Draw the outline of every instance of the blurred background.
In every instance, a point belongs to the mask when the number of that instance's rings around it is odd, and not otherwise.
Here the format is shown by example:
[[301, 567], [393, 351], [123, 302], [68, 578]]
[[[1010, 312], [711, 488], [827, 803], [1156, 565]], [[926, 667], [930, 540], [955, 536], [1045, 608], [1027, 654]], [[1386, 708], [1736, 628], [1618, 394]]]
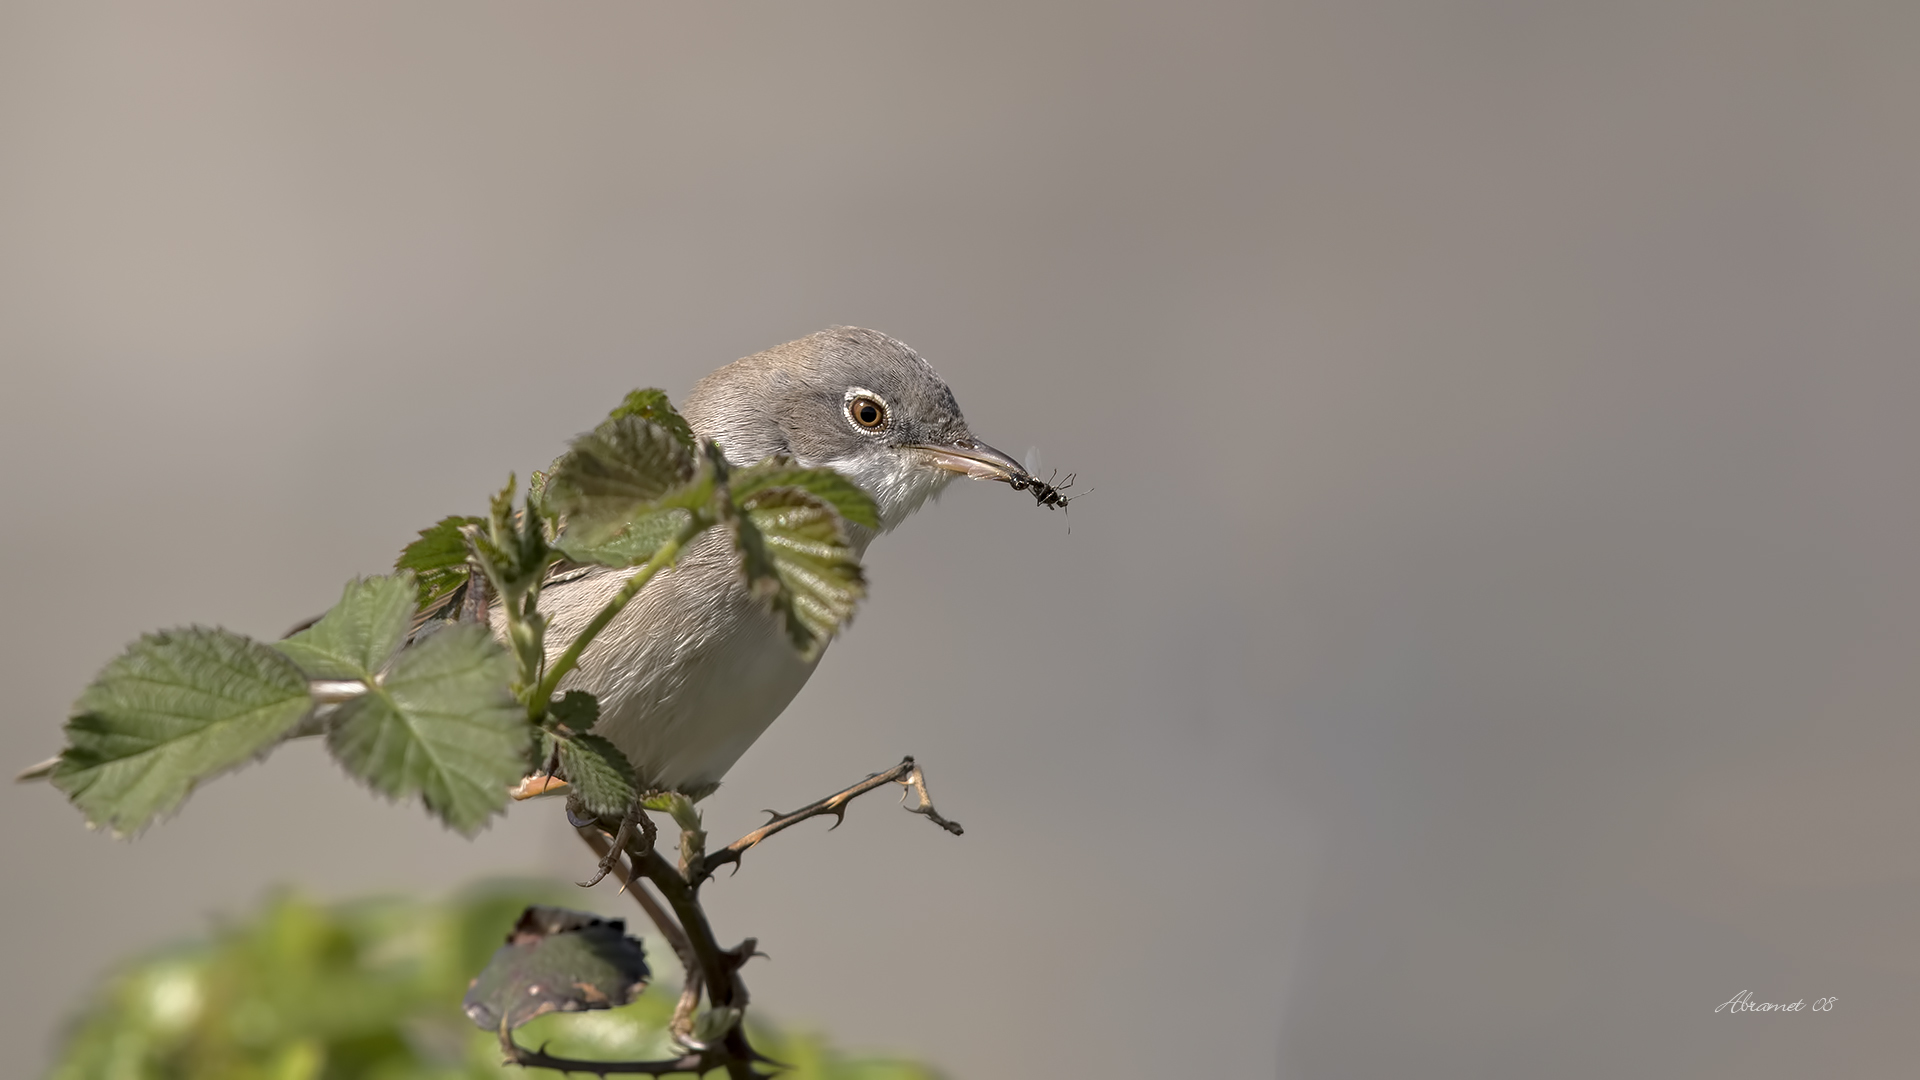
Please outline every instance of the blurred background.
[[[1264, 4], [61, 3], [8, 0], [0, 11], [0, 621], [1, 750], [10, 770], [56, 751], [67, 706], [96, 669], [140, 631], [196, 621], [267, 636], [331, 605], [346, 577], [383, 570], [414, 531], [544, 464], [636, 385], [683, 392], [721, 363], [837, 322], [879, 327], [917, 346], [950, 381], [979, 436], [1097, 488], [1063, 518], [996, 484], [958, 487], [871, 552], [872, 599], [799, 699], [705, 806], [722, 837], [915, 753], [961, 840], [872, 798], [831, 835], [810, 825], [767, 845], [705, 894], [723, 940], [755, 935], [772, 958], [748, 970], [757, 1006], [857, 1049], [911, 1054], [961, 1077], [1907, 1077], [1920, 1056], [1920, 724], [1920, 212], [1920, 5], [1313, 0]], [[396, 891], [434, 897], [490, 875], [583, 879], [590, 863], [553, 804], [523, 806], [471, 844], [352, 785], [311, 745], [214, 783], [133, 844], [96, 835], [46, 786], [4, 786], [2, 1040], [25, 1073], [50, 1062], [62, 1025], [115, 960], [246, 912], [283, 884], [322, 900]], [[1714, 1008], [1745, 989], [1767, 1003], [1838, 996], [1832, 1013], [1732, 1017]], [[578, 903], [625, 912], [608, 884]]]

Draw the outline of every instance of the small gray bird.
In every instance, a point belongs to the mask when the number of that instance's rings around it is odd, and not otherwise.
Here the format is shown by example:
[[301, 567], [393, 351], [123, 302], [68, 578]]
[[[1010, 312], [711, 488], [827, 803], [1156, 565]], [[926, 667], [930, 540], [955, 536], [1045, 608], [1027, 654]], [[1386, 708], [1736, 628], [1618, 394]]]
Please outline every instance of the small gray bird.
[[[713, 530], [696, 539], [674, 568], [654, 579], [586, 649], [577, 668], [560, 686], [595, 693], [602, 712], [594, 731], [612, 740], [634, 764], [644, 787], [697, 794], [710, 790], [793, 699], [819, 662], [798, 656], [777, 616], [749, 595], [728, 536]], [[849, 477], [876, 501], [882, 532], [890, 531], [958, 476], [1004, 481], [1022, 489], [1033, 482], [1019, 463], [973, 437], [951, 391], [928, 363], [905, 344], [874, 330], [838, 326], [734, 362], [701, 379], [681, 407], [695, 435], [717, 442], [732, 464], [744, 466], [781, 454], [805, 466], [831, 468]], [[550, 650], [562, 651], [633, 571], [594, 567], [559, 574], [540, 594]], [[876, 531], [849, 524], [850, 542], [862, 554]], [[496, 606], [495, 632], [505, 626]]]

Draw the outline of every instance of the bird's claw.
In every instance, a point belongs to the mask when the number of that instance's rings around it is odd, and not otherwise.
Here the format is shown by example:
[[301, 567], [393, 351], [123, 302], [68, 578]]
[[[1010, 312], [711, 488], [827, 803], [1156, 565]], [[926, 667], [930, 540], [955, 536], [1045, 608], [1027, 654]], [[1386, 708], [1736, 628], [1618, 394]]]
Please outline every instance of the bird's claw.
[[622, 857], [637, 838], [641, 843], [637, 853], [642, 858], [651, 851], [658, 830], [637, 799], [624, 814], [607, 853], [598, 862], [595, 873], [588, 881], [576, 883], [587, 889], [596, 885], [614, 871]]

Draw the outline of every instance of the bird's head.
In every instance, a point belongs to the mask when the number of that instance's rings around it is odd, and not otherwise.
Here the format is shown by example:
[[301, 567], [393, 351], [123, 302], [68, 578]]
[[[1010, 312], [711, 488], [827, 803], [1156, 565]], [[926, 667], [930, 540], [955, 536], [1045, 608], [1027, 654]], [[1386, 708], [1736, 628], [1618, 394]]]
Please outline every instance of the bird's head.
[[958, 476], [1011, 482], [1027, 475], [1018, 462], [973, 437], [950, 389], [927, 362], [905, 344], [874, 330], [838, 326], [734, 362], [703, 378], [683, 402], [683, 412], [696, 434], [716, 441], [734, 464], [747, 465], [773, 455], [788, 455], [807, 466], [831, 468], [851, 478], [876, 500], [883, 531], [890, 530]]

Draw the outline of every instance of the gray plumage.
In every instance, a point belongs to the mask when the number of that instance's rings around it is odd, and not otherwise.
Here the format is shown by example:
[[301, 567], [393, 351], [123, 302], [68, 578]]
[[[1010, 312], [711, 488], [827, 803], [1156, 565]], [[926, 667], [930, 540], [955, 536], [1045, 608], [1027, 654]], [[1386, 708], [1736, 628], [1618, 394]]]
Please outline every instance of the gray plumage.
[[[775, 615], [749, 596], [728, 538], [715, 530], [695, 539], [676, 566], [655, 578], [591, 644], [561, 688], [589, 689], [600, 701], [601, 718], [594, 730], [620, 746], [649, 788], [709, 791], [800, 691], [819, 661], [800, 658]], [[918, 354], [892, 337], [870, 330], [840, 326], [728, 364], [701, 380], [681, 405], [694, 434], [717, 442], [734, 465], [748, 465], [773, 455], [790, 455], [802, 465], [833, 468], [854, 480], [876, 500], [883, 533], [891, 530], [959, 475], [1010, 481], [1026, 476], [1017, 463], [973, 438], [950, 389]], [[561, 575], [542, 590], [541, 610], [549, 616], [548, 649], [561, 651], [633, 571], [592, 568]], [[853, 546], [862, 553], [875, 531], [849, 525]]]

